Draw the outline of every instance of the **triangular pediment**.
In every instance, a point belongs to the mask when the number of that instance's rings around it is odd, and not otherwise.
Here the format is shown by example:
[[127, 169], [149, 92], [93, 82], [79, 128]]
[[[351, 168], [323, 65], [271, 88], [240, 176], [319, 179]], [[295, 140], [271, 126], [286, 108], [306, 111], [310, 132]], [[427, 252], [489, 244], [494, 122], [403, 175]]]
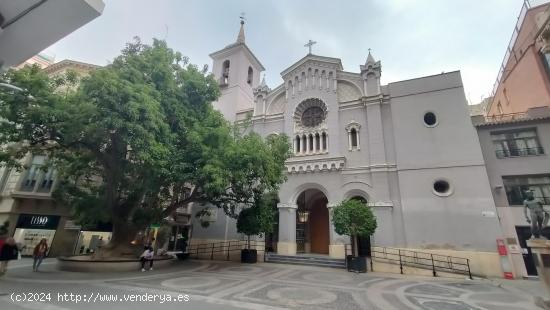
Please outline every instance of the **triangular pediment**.
[[320, 56], [312, 54], [308, 54], [280, 73], [283, 78], [297, 69], [303, 66], [310, 64], [317, 65], [321, 64], [332, 68], [336, 70], [343, 70], [342, 61], [338, 58]]

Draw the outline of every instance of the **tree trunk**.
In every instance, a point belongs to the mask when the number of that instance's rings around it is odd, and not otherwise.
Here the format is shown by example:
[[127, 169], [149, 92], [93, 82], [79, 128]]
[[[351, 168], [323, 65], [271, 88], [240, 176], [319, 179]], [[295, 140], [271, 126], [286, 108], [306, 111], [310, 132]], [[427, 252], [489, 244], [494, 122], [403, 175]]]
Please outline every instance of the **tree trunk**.
[[98, 254], [94, 259], [101, 259], [117, 257], [137, 257], [143, 249], [140, 241], [135, 244], [131, 244], [139, 230], [129, 224], [126, 220], [116, 219], [112, 219], [113, 229], [111, 239], [108, 243], [104, 245]]
[[250, 235], [247, 235], [247, 247], [249, 251], [250, 249]]
[[353, 238], [354, 247], [353, 245], [354, 253], [352, 254], [356, 257], [360, 256], [359, 255], [358, 243], [358, 239], [357, 235], [354, 235]]

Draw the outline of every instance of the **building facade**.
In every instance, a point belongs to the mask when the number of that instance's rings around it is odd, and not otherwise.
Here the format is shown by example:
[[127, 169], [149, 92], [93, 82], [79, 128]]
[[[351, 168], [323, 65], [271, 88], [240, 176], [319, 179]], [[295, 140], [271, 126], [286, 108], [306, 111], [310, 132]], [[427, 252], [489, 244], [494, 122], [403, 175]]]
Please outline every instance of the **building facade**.
[[[293, 155], [286, 163], [288, 180], [281, 186], [276, 251], [281, 254], [314, 253], [344, 258], [344, 246], [350, 238], [336, 234], [330, 220], [332, 208], [344, 199], [357, 198], [367, 201], [377, 217], [378, 227], [372, 239], [361, 242], [374, 245], [432, 250], [441, 253], [481, 253], [482, 259], [498, 263], [495, 240], [501, 233], [482, 154], [476, 132], [471, 123], [459, 71], [381, 85], [381, 64], [369, 53], [364, 65], [358, 66], [358, 72], [343, 71], [341, 59], [308, 54], [281, 73], [283, 83], [272, 90], [259, 77], [264, 68], [245, 43], [243, 25], [236, 42], [213, 54], [213, 73], [220, 82], [222, 94], [214, 106], [233, 122], [251, 117], [253, 130], [265, 137], [274, 134], [285, 134], [292, 138]], [[192, 237], [202, 240], [234, 239], [240, 237], [235, 233], [234, 222], [218, 212], [216, 221], [207, 230], [194, 225]]]
[[530, 108], [550, 105], [550, 3], [536, 4], [542, 2], [525, 0], [521, 10], [503, 61], [493, 89], [492, 99], [487, 107], [486, 114], [490, 116], [500, 116], [522, 112], [526, 112]]
[[[550, 107], [530, 108], [522, 117], [511, 119], [502, 119], [486, 118], [482, 115], [472, 117], [472, 121], [477, 129], [498, 214], [502, 227], [503, 235], [509, 254], [512, 270], [516, 278], [537, 275], [531, 251], [526, 244], [526, 240], [531, 238], [530, 225], [526, 220], [524, 213], [523, 203], [526, 191], [532, 190], [535, 196], [545, 205], [550, 205], [550, 158], [547, 153], [550, 148]], [[544, 231], [542, 234], [550, 238], [550, 231]]]
[[[38, 154], [28, 154], [23, 160], [25, 170], [21, 171], [0, 166], [0, 222], [9, 221], [9, 234], [25, 247], [22, 252], [23, 255], [31, 255], [35, 244], [39, 242], [41, 238], [46, 238], [51, 246], [49, 256], [72, 255], [75, 251], [75, 243], [82, 235], [80, 226], [76, 225], [71, 219], [70, 208], [58, 203], [52, 198], [52, 193], [58, 180], [55, 168], [51, 167], [46, 170], [42, 169], [47, 160], [45, 156]], [[98, 66], [70, 60], [64, 60], [43, 69], [50, 77], [65, 73], [68, 69], [76, 72], [78, 76], [83, 77]]]

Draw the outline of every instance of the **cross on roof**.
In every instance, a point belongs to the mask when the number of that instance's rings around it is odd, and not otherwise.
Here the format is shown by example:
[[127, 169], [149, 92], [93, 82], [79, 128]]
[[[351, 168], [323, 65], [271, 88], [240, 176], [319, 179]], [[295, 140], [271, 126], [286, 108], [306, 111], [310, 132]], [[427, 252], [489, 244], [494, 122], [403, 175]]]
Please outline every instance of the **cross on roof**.
[[304, 47], [308, 47], [309, 49], [309, 54], [312, 54], [312, 46], [318, 42], [310, 40], [309, 39], [308, 43], [305, 44]]

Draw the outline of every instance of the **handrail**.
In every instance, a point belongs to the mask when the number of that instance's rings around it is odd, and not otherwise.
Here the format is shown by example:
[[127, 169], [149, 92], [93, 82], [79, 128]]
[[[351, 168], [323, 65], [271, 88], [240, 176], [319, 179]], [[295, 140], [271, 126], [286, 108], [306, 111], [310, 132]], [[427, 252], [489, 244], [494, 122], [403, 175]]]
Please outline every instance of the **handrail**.
[[[248, 244], [248, 240], [229, 240], [227, 241], [204, 243], [190, 244], [187, 250], [190, 257], [203, 258], [205, 254], [209, 254], [212, 261], [216, 253], [225, 253], [225, 260], [230, 260], [230, 253], [233, 252], [240, 251], [247, 248]], [[260, 241], [250, 240], [250, 248], [255, 249], [259, 252], [265, 252], [265, 241]], [[265, 261], [265, 254], [264, 259]]]
[[[376, 247], [372, 246], [370, 253], [370, 261], [371, 271], [373, 271], [373, 262], [376, 260], [383, 260], [399, 264], [401, 274], [404, 274], [403, 266], [409, 266], [419, 268], [431, 269], [434, 277], [437, 277], [437, 271], [465, 274], [472, 280], [472, 276], [469, 261], [470, 259], [437, 254], [426, 252], [395, 248], [383, 247]], [[346, 256], [351, 254], [351, 248], [347, 243], [344, 247]]]

